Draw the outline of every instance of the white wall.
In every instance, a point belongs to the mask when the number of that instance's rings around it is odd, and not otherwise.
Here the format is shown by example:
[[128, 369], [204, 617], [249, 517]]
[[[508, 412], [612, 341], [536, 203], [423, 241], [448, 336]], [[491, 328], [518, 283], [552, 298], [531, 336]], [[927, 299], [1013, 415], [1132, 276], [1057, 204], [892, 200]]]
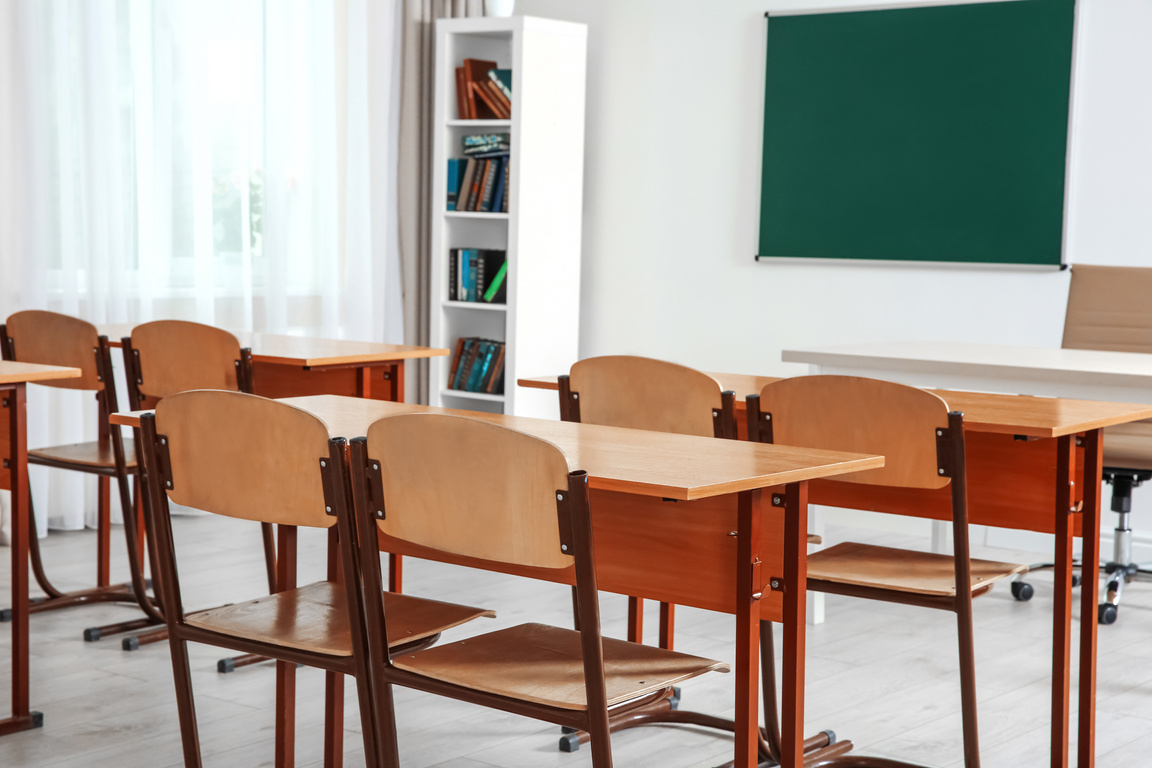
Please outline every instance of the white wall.
[[[1068, 284], [1068, 273], [995, 269], [824, 264], [812, 266], [756, 263], [765, 45], [764, 11], [815, 9], [831, 3], [766, 0], [519, 0], [517, 13], [582, 21], [589, 25], [582, 323], [581, 354], [635, 353], [667, 358], [708, 370], [787, 375], [805, 372], [802, 366], [780, 363], [783, 348], [846, 342], [913, 338], [1059, 346]], [[1152, 265], [1152, 45], [1152, 4], [1145, 0], [1080, 0], [1075, 66], [1066, 262]], [[1136, 504], [1152, 509], [1152, 492], [1145, 498]], [[876, 4], [835, 0], [835, 6]]]

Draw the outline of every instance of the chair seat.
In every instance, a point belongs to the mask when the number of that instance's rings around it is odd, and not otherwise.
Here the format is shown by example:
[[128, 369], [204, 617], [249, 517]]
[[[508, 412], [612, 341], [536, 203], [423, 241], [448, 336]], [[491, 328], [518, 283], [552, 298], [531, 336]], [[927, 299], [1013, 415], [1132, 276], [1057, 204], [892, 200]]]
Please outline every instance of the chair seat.
[[[474, 690], [570, 710], [587, 710], [579, 632], [540, 624], [525, 624], [417, 652], [393, 657], [393, 664], [400, 669]], [[602, 638], [608, 703], [611, 707], [713, 670], [726, 672], [730, 669], [726, 663], [609, 638]]]
[[[847, 542], [810, 554], [808, 560], [808, 578], [846, 584], [928, 595], [955, 596], [955, 578], [952, 556]], [[982, 588], [996, 581], [1028, 570], [1026, 565], [974, 559], [970, 559], [972, 591]]]
[[[28, 460], [30, 464], [41, 464], [51, 466], [65, 466], [80, 468], [87, 468], [91, 471], [115, 471], [115, 460], [111, 440], [104, 440], [32, 449], [28, 450]], [[135, 471], [137, 461], [134, 441], [125, 437], [124, 446], [126, 466], [131, 471]]]
[[1103, 449], [1105, 467], [1122, 468], [1140, 470], [1152, 470], [1152, 421], [1140, 421], [1107, 428], [1104, 432]]
[[[244, 602], [189, 614], [185, 619], [190, 626], [230, 636], [335, 656], [349, 656], [353, 653], [345, 588], [340, 584], [324, 581]], [[493, 611], [424, 599], [402, 594], [385, 593], [385, 607], [388, 616], [389, 646], [393, 647], [429, 637], [478, 617], [495, 617]]]

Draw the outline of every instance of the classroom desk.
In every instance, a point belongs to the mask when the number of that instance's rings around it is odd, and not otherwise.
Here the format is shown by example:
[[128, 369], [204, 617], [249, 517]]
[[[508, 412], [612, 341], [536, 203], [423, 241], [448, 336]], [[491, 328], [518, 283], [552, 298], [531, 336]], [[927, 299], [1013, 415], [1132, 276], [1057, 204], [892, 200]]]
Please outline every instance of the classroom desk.
[[[883, 457], [693, 437], [334, 396], [284, 398], [324, 420], [332, 436], [359, 437], [376, 418], [405, 413], [454, 413], [496, 423], [549, 440], [565, 452], [572, 466], [588, 471], [596, 548], [598, 584], [602, 590], [642, 596], [736, 615], [736, 767], [756, 767], [759, 699], [759, 621], [766, 618], [784, 625], [782, 765], [797, 768], [802, 765], [806, 566], [806, 511], [809, 480], [882, 466]], [[433, 554], [414, 546], [382, 541], [383, 548], [403, 554], [428, 557]], [[113, 414], [114, 424], [139, 426], [139, 413]]]
[[[404, 369], [405, 361], [447, 355], [448, 349], [248, 332], [234, 332], [242, 348], [249, 348], [252, 352], [255, 393], [272, 398], [320, 394], [349, 395], [402, 402], [404, 398]], [[134, 324], [98, 324], [99, 334], [108, 336], [111, 346], [120, 346], [120, 340], [131, 335]]]
[[[1150, 418], [1152, 406], [973, 392], [934, 390], [954, 409], [965, 414], [969, 522], [1056, 534], [1053, 632], [1052, 731], [1051, 746], [1052, 766], [1061, 768], [1068, 765], [1071, 669], [1073, 536], [1080, 535], [1093, 542], [1100, 541], [1101, 433], [1105, 427]], [[809, 502], [947, 520], [947, 488], [929, 492], [813, 481], [809, 490]], [[1096, 601], [1082, 596], [1080, 629], [1078, 765], [1085, 768], [1094, 764], [1096, 661]], [[775, 378], [712, 373], [723, 389], [736, 391], [738, 419], [745, 437], [743, 394], [757, 393]], [[1099, 546], [1083, 546], [1081, 585], [1097, 585], [1099, 566]], [[558, 389], [555, 376], [519, 380], [519, 386]]]
[[11, 690], [12, 694], [11, 715], [0, 720], [0, 736], [42, 726], [43, 714], [30, 710], [29, 655], [29, 588], [28, 573], [29, 537], [34, 534], [29, 530], [26, 429], [26, 383], [80, 377], [80, 369], [73, 368], [0, 361], [0, 456], [4, 457], [0, 471], [0, 487], [11, 491], [11, 537], [9, 550], [11, 558], [12, 654]]

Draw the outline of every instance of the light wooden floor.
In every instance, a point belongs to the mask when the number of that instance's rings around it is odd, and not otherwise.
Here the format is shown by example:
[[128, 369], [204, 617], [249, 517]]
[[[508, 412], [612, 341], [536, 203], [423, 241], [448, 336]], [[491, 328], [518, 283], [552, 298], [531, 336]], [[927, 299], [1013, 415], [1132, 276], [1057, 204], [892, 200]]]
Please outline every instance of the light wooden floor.
[[[807, 732], [828, 728], [856, 743], [858, 752], [941, 766], [960, 766], [960, 725], [954, 638], [949, 614], [830, 597], [828, 623], [808, 630]], [[80, 640], [83, 628], [134, 616], [126, 607], [81, 607], [32, 617], [32, 701], [46, 716], [43, 729], [0, 738], [0, 766], [111, 768], [178, 766], [182, 755], [166, 643], [124, 653], [116, 636], [91, 644]], [[1035, 575], [1036, 597], [1029, 603], [1016, 603], [1002, 586], [975, 603], [983, 765], [1016, 768], [1047, 765], [1051, 575]], [[448, 766], [455, 768], [565, 768], [591, 765], [587, 750], [569, 755], [556, 750], [556, 727], [408, 691], [398, 693], [402, 761], [407, 767]], [[1152, 752], [1152, 584], [1133, 587], [1116, 626], [1100, 628], [1097, 752], [1101, 765], [1148, 766]], [[224, 676], [215, 672], [216, 648], [192, 646], [193, 670], [205, 763], [210, 766], [271, 766], [273, 677], [270, 665], [249, 667]], [[184, 515], [175, 520], [183, 567], [199, 575], [185, 584], [185, 603], [191, 607], [255, 596], [261, 585], [261, 564], [248, 556], [259, 549], [255, 527], [235, 521]], [[567, 589], [419, 561], [406, 561], [406, 586], [410, 592], [497, 608], [500, 617], [454, 635], [539, 619], [567, 625], [570, 602]], [[731, 738], [687, 728], [649, 727], [614, 736], [616, 765], [673, 768], [718, 765], [730, 757]], [[680, 608], [675, 639], [682, 650], [732, 661], [733, 620], [726, 616]], [[61, 587], [83, 586], [93, 570], [93, 533], [53, 533], [45, 543], [46, 558]], [[297, 765], [321, 766], [322, 674], [301, 668]], [[685, 684], [683, 707], [731, 715], [732, 676], [715, 674]], [[346, 765], [363, 765], [355, 693], [349, 685], [345, 736]], [[604, 633], [621, 636], [625, 609], [623, 597], [603, 596]], [[6, 630], [0, 640], [0, 686], [9, 691], [10, 641]], [[306, 536], [301, 562], [318, 562], [323, 540]], [[0, 600], [8, 601], [8, 549], [0, 549]], [[1035, 555], [990, 550], [984, 556], [1031, 561]]]

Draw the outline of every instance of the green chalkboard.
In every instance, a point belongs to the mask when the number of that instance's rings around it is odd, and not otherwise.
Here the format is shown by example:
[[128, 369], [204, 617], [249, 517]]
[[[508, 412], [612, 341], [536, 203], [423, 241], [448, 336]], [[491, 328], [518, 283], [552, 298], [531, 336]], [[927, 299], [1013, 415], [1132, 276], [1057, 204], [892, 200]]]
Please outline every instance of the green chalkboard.
[[1075, 0], [1013, 0], [997, 2], [769, 17], [767, 24], [767, 58], [759, 258], [772, 257], [1060, 265]]

